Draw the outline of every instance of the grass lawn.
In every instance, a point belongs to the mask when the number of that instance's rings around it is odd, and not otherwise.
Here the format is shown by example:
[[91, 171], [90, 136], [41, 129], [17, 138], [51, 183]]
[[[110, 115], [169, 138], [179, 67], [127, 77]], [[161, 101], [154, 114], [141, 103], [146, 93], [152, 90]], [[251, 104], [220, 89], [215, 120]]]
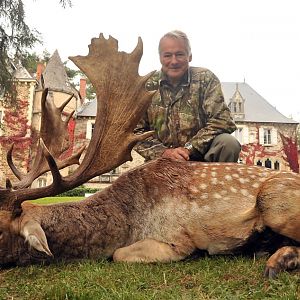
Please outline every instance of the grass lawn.
[[[69, 263], [63, 263], [46, 266], [34, 266], [0, 269], [0, 299], [47, 299], [51, 300], [84, 299], [120, 299], [125, 300], [160, 299], [226, 299], [230, 300], [239, 299], [300, 299], [300, 272], [296, 271], [292, 273], [283, 273], [275, 280], [269, 281], [263, 277], [264, 266], [267, 258], [261, 258], [220, 256], [204, 257], [195, 260], [189, 259], [181, 262], [165, 264], [135, 264], [115, 263], [100, 259], [96, 261], [86, 260]], [[66, 198], [56, 197], [36, 201], [40, 203], [49, 203], [65, 201]], [[83, 198], [67, 198], [73, 201]]]
[[129, 299], [229, 299], [300, 299], [300, 272], [291, 274], [283, 273], [275, 280], [270, 281], [262, 277], [265, 258], [254, 260], [250, 258], [227, 257], [205, 257], [198, 260], [189, 260], [177, 263], [161, 264], [133, 264], [115, 263], [102, 260], [96, 261], [82, 261], [65, 264], [59, 264], [47, 266], [33, 266], [0, 270], [0, 299]]
[[40, 204], [48, 204], [64, 202], [78, 201], [84, 199], [84, 197], [48, 197], [40, 199], [30, 201], [30, 202]]

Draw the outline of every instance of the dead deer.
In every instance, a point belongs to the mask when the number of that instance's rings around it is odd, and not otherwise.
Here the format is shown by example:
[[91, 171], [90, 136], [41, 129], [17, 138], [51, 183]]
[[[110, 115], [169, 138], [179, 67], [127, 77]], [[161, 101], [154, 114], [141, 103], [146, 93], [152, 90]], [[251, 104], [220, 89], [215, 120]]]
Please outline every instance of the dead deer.
[[[210, 254], [232, 254], [250, 251], [253, 245], [259, 250], [261, 245], [277, 250], [267, 261], [265, 275], [273, 279], [280, 271], [300, 268], [300, 178], [298, 174], [267, 169], [261, 167], [230, 163], [212, 163], [190, 162], [160, 159], [149, 162], [122, 175], [109, 187], [81, 201], [51, 205], [37, 205], [23, 201], [57, 194], [75, 187], [98, 175], [106, 172], [126, 161], [131, 159], [131, 150], [137, 142], [150, 136], [152, 132], [137, 136], [132, 132], [151, 100], [152, 94], [144, 90], [144, 84], [151, 74], [141, 77], [137, 74], [142, 52], [142, 39], [132, 53], [118, 52], [117, 40], [110, 37], [106, 40], [101, 33], [99, 38], [93, 39], [87, 56], [72, 57], [73, 62], [89, 77], [96, 89], [98, 101], [95, 129], [83, 160], [73, 174], [62, 177], [54, 156], [48, 148], [56, 141], [49, 141], [51, 135], [45, 133], [40, 142], [40, 156], [46, 161], [53, 176], [53, 183], [46, 187], [36, 189], [26, 188], [29, 184], [13, 185], [7, 180], [7, 187], [0, 190], [0, 265], [20, 265], [86, 258], [112, 257], [114, 261], [135, 262], [167, 262], [183, 260], [198, 249], [206, 251]], [[53, 105], [48, 102], [46, 89], [43, 94], [45, 120], [53, 112], [58, 120], [62, 110], [47, 109]], [[39, 164], [34, 164], [35, 170], [23, 176], [22, 182], [30, 182], [40, 174]], [[290, 244], [281, 248], [283, 241], [277, 247], [272, 236], [287, 238]], [[14, 168], [10, 152], [9, 164]], [[67, 166], [71, 162], [60, 162]]]

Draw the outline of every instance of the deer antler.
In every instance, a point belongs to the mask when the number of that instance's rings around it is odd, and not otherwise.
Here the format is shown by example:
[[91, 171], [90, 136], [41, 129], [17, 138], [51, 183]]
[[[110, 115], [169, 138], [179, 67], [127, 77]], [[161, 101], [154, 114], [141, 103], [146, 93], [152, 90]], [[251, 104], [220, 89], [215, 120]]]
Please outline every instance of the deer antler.
[[133, 133], [134, 129], [150, 103], [153, 93], [145, 91], [145, 83], [152, 73], [142, 77], [138, 75], [138, 69], [140, 60], [142, 56], [142, 41], [139, 37], [138, 44], [132, 53], [118, 52], [118, 41], [110, 36], [107, 41], [101, 33], [98, 39], [94, 38], [89, 48], [89, 52], [88, 56], [69, 57], [87, 76], [95, 88], [98, 101], [97, 110], [97, 114], [94, 132], [85, 157], [74, 176], [79, 173], [90, 178], [110, 170], [123, 163], [128, 160], [132, 160], [131, 153], [132, 148], [138, 142], [148, 137], [153, 134], [150, 132], [138, 136]]
[[73, 188], [84, 183], [95, 176], [102, 174], [118, 166], [128, 160], [132, 160], [131, 155], [131, 150], [136, 143], [150, 136], [153, 132], [149, 132], [136, 136], [133, 131], [150, 103], [153, 93], [145, 90], [145, 83], [152, 73], [145, 76], [138, 76], [139, 63], [142, 56], [142, 39], [138, 38], [138, 44], [132, 53], [118, 52], [118, 41], [113, 38], [105, 39], [101, 33], [99, 38], [93, 38], [87, 56], [69, 57], [88, 77], [96, 89], [97, 101], [97, 113], [94, 131], [83, 161], [73, 174], [63, 177], [59, 173], [53, 150], [48, 149], [47, 142], [40, 144], [54, 178], [53, 183], [49, 186], [36, 189], [22, 189], [14, 191], [7, 189], [0, 193], [0, 201], [5, 208], [13, 211], [14, 215], [20, 213], [22, 201], [54, 195]]
[[[53, 101], [47, 99], [48, 89], [44, 89], [41, 99], [41, 120], [40, 137], [44, 142], [46, 146], [52, 154], [55, 159], [58, 160], [58, 165], [59, 169], [75, 164], [79, 164], [79, 159], [84, 149], [82, 148], [71, 156], [61, 161], [59, 159], [60, 155], [69, 148], [69, 137], [67, 129], [68, 123], [73, 115], [74, 111], [66, 116], [65, 120], [62, 119], [62, 114], [65, 107], [71, 100], [74, 95], [68, 98], [60, 107], [56, 107]], [[38, 143], [36, 155], [30, 171], [26, 174], [22, 174], [15, 166], [12, 159], [13, 145], [12, 145], [7, 154], [7, 162], [12, 171], [20, 181], [13, 184], [13, 189], [18, 189], [25, 188], [31, 185], [34, 180], [44, 173], [50, 170], [46, 160], [45, 159], [40, 143]]]

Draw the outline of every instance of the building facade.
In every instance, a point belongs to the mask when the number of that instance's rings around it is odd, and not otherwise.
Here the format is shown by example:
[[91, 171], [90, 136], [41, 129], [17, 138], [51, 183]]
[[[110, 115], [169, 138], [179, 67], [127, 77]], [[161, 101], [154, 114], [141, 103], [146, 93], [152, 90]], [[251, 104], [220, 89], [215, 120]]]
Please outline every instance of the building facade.
[[12, 63], [11, 68], [13, 77], [16, 83], [17, 95], [16, 103], [13, 105], [8, 105], [0, 95], [0, 186], [4, 186], [6, 178], [8, 178], [13, 181], [17, 179], [12, 172], [7, 163], [6, 155], [12, 144], [14, 144], [13, 155], [13, 161], [19, 172], [26, 173], [30, 164], [30, 148], [32, 144], [31, 126], [32, 117], [31, 119], [34, 99], [34, 93], [36, 81], [27, 71], [27, 70], [20, 65], [16, 65]]
[[225, 99], [228, 104], [238, 129], [233, 133], [242, 145], [242, 151], [240, 157], [240, 162], [250, 165], [259, 165], [274, 169], [283, 170], [290, 170], [299, 173], [299, 169], [297, 147], [297, 130], [298, 122], [284, 116], [278, 111], [250, 86], [244, 82], [240, 83], [224, 82], [222, 86]]

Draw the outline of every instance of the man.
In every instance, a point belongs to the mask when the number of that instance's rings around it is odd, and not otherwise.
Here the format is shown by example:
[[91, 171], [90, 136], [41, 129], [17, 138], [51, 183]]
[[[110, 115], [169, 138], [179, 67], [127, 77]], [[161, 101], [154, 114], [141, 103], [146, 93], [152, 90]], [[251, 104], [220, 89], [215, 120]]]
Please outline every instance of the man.
[[225, 103], [219, 80], [209, 69], [188, 66], [192, 59], [190, 43], [185, 33], [176, 30], [165, 34], [159, 41], [159, 54], [162, 67], [160, 71], [156, 72], [146, 83], [146, 89], [150, 91], [157, 91], [154, 96], [145, 116], [138, 126], [137, 132], [142, 132], [152, 130], [156, 131], [154, 137], [138, 144], [135, 150], [147, 160], [162, 157], [183, 160], [194, 160], [212, 162], [237, 162], [240, 151], [240, 143], [230, 134], [237, 129], [231, 117], [229, 108]]

